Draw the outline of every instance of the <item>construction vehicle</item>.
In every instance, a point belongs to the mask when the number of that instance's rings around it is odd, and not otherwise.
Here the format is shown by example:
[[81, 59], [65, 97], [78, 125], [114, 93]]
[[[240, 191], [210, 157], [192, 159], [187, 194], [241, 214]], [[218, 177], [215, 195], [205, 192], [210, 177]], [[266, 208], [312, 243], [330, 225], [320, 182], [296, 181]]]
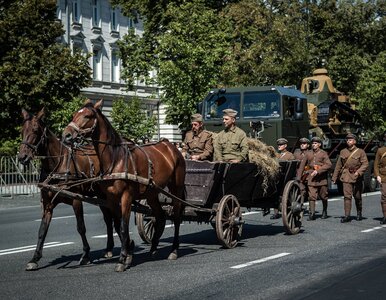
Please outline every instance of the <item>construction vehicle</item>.
[[222, 110], [229, 108], [239, 111], [236, 122], [249, 136], [260, 139], [269, 145], [276, 146], [276, 140], [281, 137], [288, 139], [288, 148], [293, 151], [299, 146], [299, 139], [303, 137], [311, 138], [317, 136], [323, 139], [323, 149], [328, 152], [334, 166], [340, 151], [346, 146], [345, 138], [348, 133], [355, 133], [358, 137], [357, 146], [364, 149], [369, 160], [369, 168], [364, 176], [365, 190], [374, 191], [378, 184], [372, 175], [374, 159], [378, 141], [366, 140], [365, 131], [361, 123], [361, 118], [349, 96], [345, 95], [335, 89], [326, 69], [318, 69], [313, 72], [313, 76], [303, 79], [300, 91], [296, 87], [268, 86], [262, 86], [214, 89], [210, 91], [205, 99], [198, 105], [198, 111], [203, 115], [206, 129], [217, 133], [223, 129], [222, 118]]

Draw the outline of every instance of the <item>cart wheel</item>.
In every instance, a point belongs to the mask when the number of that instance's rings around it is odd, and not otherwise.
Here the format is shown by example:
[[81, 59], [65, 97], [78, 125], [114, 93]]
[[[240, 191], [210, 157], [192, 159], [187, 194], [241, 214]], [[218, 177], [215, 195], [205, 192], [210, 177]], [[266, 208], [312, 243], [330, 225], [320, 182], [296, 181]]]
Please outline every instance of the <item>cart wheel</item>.
[[[144, 242], [148, 244], [151, 244], [152, 239], [154, 235], [155, 229], [155, 218], [142, 213], [135, 212], [137, 213], [135, 215], [137, 228], [139, 235]], [[143, 199], [139, 203], [146, 206], [148, 206], [146, 201], [147, 200]]]
[[216, 231], [218, 239], [225, 248], [235, 248], [241, 236], [243, 223], [241, 209], [238, 201], [236, 197], [232, 195], [225, 195], [221, 200], [219, 204], [216, 216]]
[[287, 233], [293, 235], [299, 233], [302, 224], [303, 212], [304, 212], [303, 203], [304, 200], [301, 194], [300, 188], [299, 184], [295, 181], [291, 179], [285, 186], [282, 197], [282, 216], [283, 224]]

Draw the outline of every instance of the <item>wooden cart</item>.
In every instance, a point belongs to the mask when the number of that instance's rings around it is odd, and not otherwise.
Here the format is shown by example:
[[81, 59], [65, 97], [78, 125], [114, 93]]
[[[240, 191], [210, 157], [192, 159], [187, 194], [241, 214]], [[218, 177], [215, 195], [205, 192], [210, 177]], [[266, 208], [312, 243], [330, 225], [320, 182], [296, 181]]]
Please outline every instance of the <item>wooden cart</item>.
[[[242, 216], [242, 207], [249, 208], [260, 208], [265, 212], [271, 208], [276, 208], [281, 206], [283, 223], [285, 230], [288, 234], [298, 234], [302, 225], [303, 211], [303, 200], [298, 182], [294, 181], [298, 161], [280, 161], [280, 172], [277, 180], [269, 183], [265, 193], [262, 187], [263, 178], [257, 165], [253, 163], [220, 163], [202, 162], [187, 160], [186, 177], [185, 182], [187, 195], [184, 209], [183, 220], [210, 223], [216, 230], [218, 239], [225, 248], [234, 248], [241, 237], [243, 223]], [[136, 212], [136, 222], [139, 234], [144, 241], [150, 243], [154, 232], [154, 218], [145, 213]], [[171, 199], [163, 195], [159, 198], [168, 217], [172, 219]], [[141, 205], [146, 206], [146, 201], [141, 199]]]

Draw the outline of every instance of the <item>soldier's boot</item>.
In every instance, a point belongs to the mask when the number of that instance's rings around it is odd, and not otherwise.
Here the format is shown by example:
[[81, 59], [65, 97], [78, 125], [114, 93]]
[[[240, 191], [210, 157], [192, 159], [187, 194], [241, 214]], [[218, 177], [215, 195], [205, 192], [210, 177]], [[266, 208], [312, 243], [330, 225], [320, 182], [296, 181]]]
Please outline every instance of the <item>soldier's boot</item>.
[[315, 220], [316, 219], [315, 214], [315, 201], [311, 200], [309, 202], [309, 215], [308, 220], [311, 221]]
[[279, 210], [276, 208], [274, 208], [274, 214], [269, 218], [272, 219], [279, 219], [280, 217]]
[[351, 200], [349, 199], [344, 199], [344, 206], [345, 216], [341, 218], [341, 223], [343, 223], [350, 222], [351, 220], [350, 216], [351, 210]]
[[360, 199], [355, 199], [355, 202], [357, 210], [357, 215], [356, 220], [359, 221], [363, 220], [362, 213], [362, 200]]
[[323, 200], [322, 202], [323, 206], [323, 210], [322, 214], [321, 219], [326, 219], [328, 218], [327, 211], [327, 200]]
[[380, 223], [382, 224], [386, 224], [386, 203], [381, 203], [382, 207], [383, 214], [383, 218]]

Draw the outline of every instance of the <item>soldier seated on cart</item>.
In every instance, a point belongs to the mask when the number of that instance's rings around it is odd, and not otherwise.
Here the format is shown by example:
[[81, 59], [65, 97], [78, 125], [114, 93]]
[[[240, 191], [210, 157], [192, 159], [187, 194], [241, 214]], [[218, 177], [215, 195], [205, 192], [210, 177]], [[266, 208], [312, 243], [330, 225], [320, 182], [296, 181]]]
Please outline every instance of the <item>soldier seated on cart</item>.
[[214, 155], [215, 161], [221, 161], [235, 163], [240, 162], [244, 162], [248, 160], [248, 150], [247, 138], [246, 134], [243, 130], [236, 126], [236, 117], [238, 112], [230, 108], [223, 110], [223, 122], [225, 129], [220, 132], [215, 139], [214, 144]]
[[212, 160], [213, 154], [213, 146], [212, 133], [208, 131], [203, 129], [203, 119], [202, 115], [197, 113], [191, 116], [191, 122], [192, 130], [187, 132], [184, 140], [184, 144], [182, 150], [182, 154], [186, 159], [199, 160]]

